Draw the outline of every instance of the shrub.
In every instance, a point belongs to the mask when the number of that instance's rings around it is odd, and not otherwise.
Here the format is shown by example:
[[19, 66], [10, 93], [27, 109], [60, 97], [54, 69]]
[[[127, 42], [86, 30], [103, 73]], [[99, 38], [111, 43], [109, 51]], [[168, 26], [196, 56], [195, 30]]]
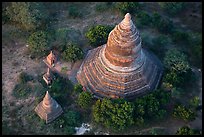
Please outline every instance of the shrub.
[[21, 72], [18, 78], [19, 83], [23, 84], [33, 79], [32, 76], [31, 76], [24, 72]]
[[198, 96], [193, 97], [190, 101], [190, 106], [191, 106], [196, 109], [199, 105], [200, 104], [200, 100]]
[[85, 34], [86, 38], [89, 40], [89, 44], [94, 47], [96, 47], [106, 43], [108, 38], [109, 33], [110, 33], [113, 28], [114, 27], [109, 26], [99, 25], [95, 26], [94, 26], [89, 29]]
[[164, 64], [166, 68], [172, 71], [174, 71], [178, 73], [186, 72], [189, 68], [189, 63], [188, 63], [186, 55], [183, 53], [182, 53], [175, 49], [171, 49], [167, 51], [164, 58]]
[[77, 101], [77, 103], [81, 108], [86, 109], [90, 108], [90, 106], [92, 102], [92, 98], [93, 98], [91, 93], [89, 92], [83, 92], [79, 94]]
[[187, 126], [182, 126], [184, 127], [179, 128], [176, 133], [176, 135], [200, 135], [199, 131], [194, 129], [192, 129]]
[[174, 86], [179, 86], [183, 81], [183, 77], [182, 77], [175, 72], [173, 71], [168, 72], [166, 75], [165, 75], [163, 80], [164, 82], [172, 84]]
[[40, 3], [32, 2], [34, 3], [28, 2], [13, 2], [8, 6], [7, 6], [6, 10], [6, 14], [9, 18], [11, 21], [19, 23], [24, 29], [29, 30], [35, 30], [36, 28], [40, 28], [43, 24], [45, 22], [48, 20], [48, 13], [43, 4], [44, 3]]
[[30, 85], [26, 83], [21, 83], [23, 84], [19, 84], [15, 85], [14, 89], [13, 90], [13, 95], [17, 98], [23, 98], [28, 96], [31, 91], [31, 86]]
[[75, 111], [68, 111], [65, 115], [64, 113], [65, 117], [66, 125], [74, 127], [79, 126], [81, 123], [81, 116], [79, 112]]
[[117, 9], [123, 14], [124, 14], [128, 13], [133, 14], [138, 11], [139, 11], [139, 10], [141, 7], [140, 3], [136, 2], [120, 2], [116, 3], [115, 7], [116, 5], [116, 9]]
[[188, 42], [186, 41], [190, 38], [187, 37], [189, 37], [188, 33], [177, 30], [175, 30], [172, 34], [172, 39], [175, 43], [180, 42]]
[[173, 26], [174, 28], [172, 20], [170, 20], [166, 18], [162, 18], [162, 16], [156, 12], [154, 12], [152, 16], [152, 26], [158, 29], [158, 31], [160, 31], [162, 33], [169, 34], [169, 33], [171, 34], [173, 30]]
[[29, 49], [32, 55], [37, 56], [41, 56], [45, 55], [49, 48], [49, 41], [48, 34], [46, 32], [42, 31], [39, 31], [35, 32], [29, 36], [28, 41]]
[[185, 7], [185, 3], [183, 2], [159, 2], [159, 4], [163, 10], [164, 9], [169, 15], [176, 15], [182, 11]]
[[65, 50], [66, 46], [66, 42], [67, 43], [69, 39], [68, 40], [69, 29], [65, 28], [60, 28], [56, 30], [55, 33], [55, 39], [59, 44], [61, 46], [56, 47], [60, 50], [58, 51], [62, 51]]
[[68, 10], [69, 12], [69, 16], [74, 17], [72, 18], [82, 17], [82, 13], [80, 12], [76, 6], [70, 6]]
[[74, 93], [79, 93], [83, 92], [83, 86], [81, 84], [77, 84], [75, 85], [74, 86]]
[[164, 56], [165, 46], [169, 44], [170, 41], [169, 41], [168, 37], [164, 35], [161, 35], [157, 37], [152, 39], [152, 44], [153, 44], [150, 49], [151, 50], [157, 54], [159, 57], [159, 54], [162, 58]]
[[62, 54], [62, 56], [64, 60], [74, 62], [78, 60], [83, 59], [84, 54], [81, 48], [79, 48], [76, 44], [70, 43], [68, 43], [68, 47], [64, 51]]
[[94, 120], [98, 123], [100, 123], [105, 126], [114, 130], [122, 130], [131, 125], [134, 123], [133, 118], [133, 112], [134, 106], [130, 102], [124, 101], [116, 103], [115, 101], [115, 103], [110, 100], [106, 99], [101, 100], [103, 101], [97, 100], [94, 106], [93, 107], [93, 114]]
[[175, 107], [173, 111], [173, 117], [178, 118], [180, 118], [184, 120], [185, 121], [191, 121], [195, 119], [196, 114], [190, 109], [189, 109], [182, 105], [179, 105], [175, 106]]
[[137, 22], [139, 19], [139, 22], [143, 25], [150, 25], [152, 21], [152, 19], [150, 15], [146, 12], [144, 11], [140, 11], [142, 12], [139, 12], [137, 16], [139, 18], [135, 21]]
[[68, 135], [72, 135], [76, 133], [76, 131], [74, 127], [69, 126], [65, 126], [64, 131], [65, 134]]
[[95, 9], [97, 10], [95, 11], [102, 12], [106, 10], [107, 10], [109, 5], [105, 3], [101, 3], [103, 4], [97, 4]]

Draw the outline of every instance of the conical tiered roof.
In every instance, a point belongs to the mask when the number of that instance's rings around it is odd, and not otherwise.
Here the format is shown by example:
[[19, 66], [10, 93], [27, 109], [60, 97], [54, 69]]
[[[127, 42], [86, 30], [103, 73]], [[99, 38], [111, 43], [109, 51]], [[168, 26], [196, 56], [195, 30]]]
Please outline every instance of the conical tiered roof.
[[135, 96], [143, 94], [156, 88], [160, 80], [162, 73], [162, 66], [160, 62], [156, 57], [145, 50], [141, 46], [141, 38], [139, 32], [132, 21], [129, 13], [127, 13], [122, 21], [110, 32], [107, 43], [99, 47], [89, 51], [77, 74], [77, 78], [80, 83], [97, 97], [102, 98], [102, 97], [119, 98], [134, 98]]
[[40, 102], [35, 109], [36, 113], [41, 117], [39, 118], [46, 120], [46, 123], [48, 123], [52, 121], [62, 114], [63, 112], [63, 111], [60, 105], [52, 98], [48, 92], [47, 90], [45, 97], [44, 96], [43, 101]]

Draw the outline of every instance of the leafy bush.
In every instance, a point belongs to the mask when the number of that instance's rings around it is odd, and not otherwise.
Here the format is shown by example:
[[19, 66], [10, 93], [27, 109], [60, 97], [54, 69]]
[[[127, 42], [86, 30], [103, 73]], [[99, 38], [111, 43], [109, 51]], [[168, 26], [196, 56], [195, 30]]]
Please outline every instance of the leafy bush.
[[92, 102], [92, 98], [93, 98], [91, 93], [89, 92], [83, 92], [79, 94], [77, 101], [78, 104], [81, 108], [86, 109], [90, 108], [90, 106]]
[[159, 4], [163, 10], [164, 9], [169, 15], [176, 15], [182, 11], [185, 7], [185, 3], [183, 2], [159, 2]]
[[82, 14], [76, 6], [70, 6], [68, 10], [69, 12], [69, 16], [74, 17], [72, 18], [82, 17]]
[[188, 63], [186, 55], [183, 53], [182, 53], [175, 49], [171, 49], [167, 51], [164, 58], [164, 64], [166, 68], [172, 71], [176, 71], [174, 72], [179, 73], [186, 72], [189, 68], [189, 63]]
[[110, 100], [106, 99], [101, 100], [97, 100], [94, 106], [93, 107], [93, 114], [94, 120], [98, 123], [100, 123], [105, 126], [112, 129], [117, 130], [122, 130], [131, 125], [134, 123], [133, 118], [133, 112], [134, 106], [130, 102], [124, 101], [119, 103], [115, 103]]
[[173, 23], [172, 20], [166, 18], [162, 18], [162, 16], [156, 12], [154, 12], [152, 16], [152, 26], [158, 29], [158, 32], [159, 30], [162, 34], [163, 33], [167, 34], [172, 33], [174, 25], [173, 27]]
[[26, 83], [24, 83], [20, 84], [22, 83], [15, 85], [14, 89], [13, 90], [13, 95], [17, 98], [22, 98], [27, 97], [32, 90], [31, 91], [31, 86], [30, 85]]
[[135, 108], [134, 111], [134, 121], [137, 126], [142, 126], [146, 121], [151, 120], [155, 120], [153, 119], [159, 120], [164, 119], [167, 115], [166, 105], [169, 103], [171, 97], [169, 92], [168, 92], [161, 90], [157, 90], [149, 94], [142, 97], [137, 98], [134, 103]]
[[111, 7], [109, 6], [113, 5], [109, 2], [105, 2], [107, 3], [103, 3], [97, 4], [95, 9], [97, 10], [95, 11], [101, 12], [105, 11]]
[[55, 98], [56, 101], [63, 106], [67, 104], [67, 103], [71, 103], [68, 101], [69, 93], [72, 90], [73, 86], [70, 80], [67, 79], [62, 77], [58, 76], [55, 75], [56, 79], [52, 82], [50, 90], [50, 93], [53, 98]]
[[170, 42], [169, 38], [167, 36], [163, 35], [159, 35], [158, 37], [152, 39], [152, 46], [150, 46], [150, 50], [156, 53], [157, 55], [162, 57], [163, 58], [166, 45], [168, 45]]
[[192, 64], [197, 66], [201, 68], [202, 66], [202, 33], [193, 33], [191, 32], [187, 34], [189, 35], [187, 41], [189, 48], [190, 46], [188, 53], [189, 51], [190, 56], [191, 54], [193, 61], [192, 59]]
[[199, 105], [200, 104], [200, 100], [198, 96], [193, 97], [190, 101], [190, 106], [191, 106], [196, 109]]
[[56, 30], [55, 33], [55, 38], [57, 42], [58, 42], [60, 46], [58, 47], [59, 51], [61, 51], [65, 50], [66, 46], [66, 42], [67, 43], [69, 39], [68, 40], [69, 29], [65, 28], [60, 28]]
[[89, 29], [85, 34], [86, 38], [89, 40], [89, 44], [92, 46], [96, 47], [106, 43], [108, 38], [109, 33], [110, 33], [113, 28], [114, 27], [109, 26], [99, 25], [95, 26], [94, 26]]
[[191, 121], [195, 119], [196, 114], [190, 109], [185, 107], [186, 106], [181, 105], [177, 105], [177, 107], [176, 105], [173, 111], [173, 117], [178, 118], [180, 118], [184, 120], [185, 121]]
[[75, 111], [68, 111], [65, 115], [64, 113], [65, 117], [65, 120], [67, 124], [66, 125], [74, 127], [79, 126], [81, 123], [81, 116], [79, 112]]
[[27, 74], [26, 72], [21, 72], [18, 78], [19, 83], [23, 84], [31, 80], [33, 80], [32, 76]]
[[175, 43], [180, 42], [187, 42], [189, 36], [188, 33], [177, 30], [175, 30], [172, 34], [172, 39]]
[[8, 6], [7, 6], [6, 10], [6, 14], [9, 18], [10, 21], [16, 22], [20, 24], [21, 26], [27, 30], [35, 30], [37, 28], [41, 27], [41, 25], [48, 20], [48, 13], [45, 8], [43, 4], [44, 3], [28, 2], [13, 2]]
[[74, 62], [78, 60], [83, 59], [84, 54], [81, 48], [79, 48], [76, 44], [70, 43], [68, 43], [68, 46], [66, 50], [64, 50], [64, 53], [63, 51], [62, 56], [64, 60]]
[[81, 84], [77, 84], [75, 85], [74, 86], [74, 93], [79, 93], [83, 92], [83, 86]]
[[150, 25], [152, 21], [152, 19], [150, 15], [146, 12], [144, 11], [142, 11], [138, 13], [137, 16], [138, 17], [136, 21], [137, 22], [138, 21], [143, 25]]
[[71, 135], [75, 134], [75, 131], [76, 133], [75, 127], [67, 126], [65, 126], [64, 130], [63, 130], [66, 135]]
[[168, 83], [172, 84], [172, 85], [177, 87], [178, 86], [183, 82], [183, 77], [180, 76], [180, 75], [173, 71], [171, 71], [167, 73], [164, 77], [163, 81]]
[[198, 130], [192, 129], [187, 126], [182, 126], [184, 127], [179, 128], [176, 133], [176, 135], [200, 135], [200, 132]]
[[129, 13], [132, 14], [136, 13], [138, 10], [139, 12], [139, 10], [141, 7], [140, 3], [136, 2], [120, 2], [116, 3], [115, 7], [116, 5], [116, 9], [117, 9], [123, 14]]
[[41, 56], [45, 55], [49, 48], [49, 38], [47, 33], [43, 31], [38, 31], [36, 32], [35, 32], [29, 36], [28, 41], [28, 43], [29, 47], [28, 47], [32, 55], [37, 56]]

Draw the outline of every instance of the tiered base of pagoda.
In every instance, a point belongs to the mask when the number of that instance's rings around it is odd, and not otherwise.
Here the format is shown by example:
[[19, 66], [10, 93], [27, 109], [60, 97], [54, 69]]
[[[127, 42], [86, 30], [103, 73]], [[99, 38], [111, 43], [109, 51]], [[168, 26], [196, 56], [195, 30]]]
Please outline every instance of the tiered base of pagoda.
[[100, 98], [105, 98], [103, 97], [112, 98], [121, 98], [132, 99], [147, 92], [155, 89], [158, 85], [162, 75], [162, 68], [161, 64], [157, 58], [157, 57], [142, 49], [140, 55], [131, 66], [127, 67], [114, 66], [105, 58], [104, 53], [105, 45], [99, 47], [89, 51], [77, 74], [77, 79], [81, 85], [94, 94], [95, 97]]

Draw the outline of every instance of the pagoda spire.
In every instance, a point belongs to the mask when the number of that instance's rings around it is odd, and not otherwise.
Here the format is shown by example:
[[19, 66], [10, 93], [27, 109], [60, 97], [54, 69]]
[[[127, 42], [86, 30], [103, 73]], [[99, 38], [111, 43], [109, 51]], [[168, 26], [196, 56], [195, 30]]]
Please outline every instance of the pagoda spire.
[[122, 28], [127, 29], [127, 28], [131, 28], [133, 24], [132, 19], [131, 21], [131, 16], [128, 12], [124, 17], [124, 18], [120, 24]]
[[52, 106], [53, 100], [48, 91], [47, 90], [45, 97], [43, 99], [43, 103], [44, 107], [49, 108], [53, 107]]

